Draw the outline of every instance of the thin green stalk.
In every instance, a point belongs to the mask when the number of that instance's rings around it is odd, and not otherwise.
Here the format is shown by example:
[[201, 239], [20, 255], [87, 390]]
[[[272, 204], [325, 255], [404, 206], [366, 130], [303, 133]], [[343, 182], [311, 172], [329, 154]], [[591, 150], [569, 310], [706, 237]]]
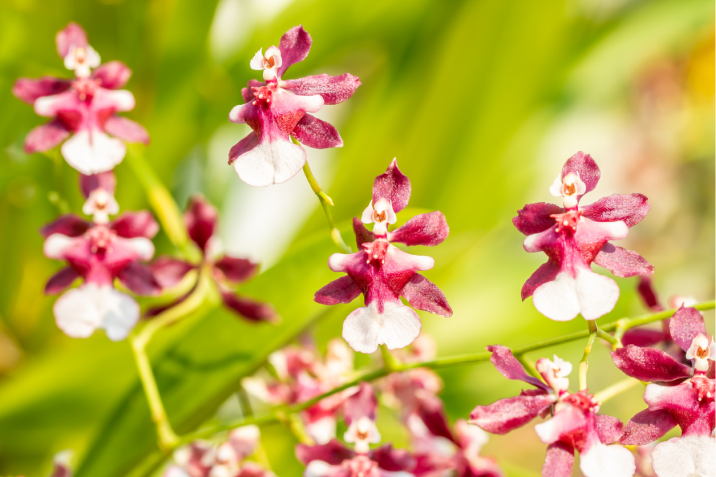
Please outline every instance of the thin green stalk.
[[587, 389], [587, 373], [589, 361], [589, 357], [596, 337], [598, 333], [598, 329], [595, 321], [591, 320], [587, 320], [587, 325], [588, 323], [589, 338], [582, 358], [579, 364], [579, 391]]
[[540, 378], [540, 373], [536, 370], [535, 363], [531, 359], [524, 355], [518, 355], [514, 357], [523, 365], [523, 366], [528, 373], [529, 374], [534, 377]]
[[389, 371], [400, 368], [400, 363], [390, 352], [386, 345], [380, 345], [380, 349], [383, 360], [383, 364], [385, 369]]
[[633, 378], [627, 378], [613, 384], [601, 391], [594, 394], [594, 398], [598, 403], [603, 403], [610, 399], [635, 386], [643, 382]]

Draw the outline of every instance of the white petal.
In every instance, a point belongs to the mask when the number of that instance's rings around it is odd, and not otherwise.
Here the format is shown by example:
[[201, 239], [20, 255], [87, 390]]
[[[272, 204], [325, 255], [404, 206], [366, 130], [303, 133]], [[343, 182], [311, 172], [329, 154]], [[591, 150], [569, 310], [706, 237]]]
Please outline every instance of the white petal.
[[561, 172], [560, 172], [549, 189], [551, 194], [556, 197], [562, 197], [562, 183]]
[[254, 56], [250, 61], [250, 65], [251, 69], [256, 70], [263, 70], [264, 68], [263, 63], [263, 59], [264, 57], [262, 51], [262, 47]]
[[261, 187], [285, 182], [299, 172], [306, 162], [306, 152], [302, 147], [294, 144], [287, 140], [282, 139], [273, 141], [265, 140], [256, 147], [238, 157], [233, 164], [236, 171], [241, 179], [248, 184], [257, 187]]
[[105, 294], [103, 298], [103, 306], [102, 327], [110, 340], [117, 341], [125, 339], [129, 333], [134, 327], [139, 319], [140, 311], [139, 306], [133, 298], [110, 287], [106, 287]]
[[337, 425], [335, 417], [327, 416], [312, 422], [305, 424], [306, 430], [311, 437], [315, 440], [317, 444], [326, 444], [336, 436], [336, 425]]
[[99, 98], [95, 95], [95, 104], [92, 105], [96, 108], [102, 108], [108, 105], [112, 106], [118, 112], [131, 111], [135, 106], [135, 99], [132, 93], [127, 90], [111, 90], [103, 89]]
[[241, 384], [245, 391], [249, 394], [264, 402], [272, 402], [272, 399], [267, 387], [265, 380], [259, 377], [246, 377], [241, 380]]
[[100, 130], [94, 129], [91, 134], [88, 130], [81, 130], [76, 133], [62, 145], [61, 150], [63, 156], [71, 166], [80, 172], [87, 175], [94, 174], [111, 170], [122, 161], [126, 153], [126, 146], [121, 140], [110, 137]]
[[345, 272], [348, 268], [352, 260], [354, 260], [354, 254], [348, 254], [334, 253], [329, 257], [328, 264], [330, 270], [336, 272]]
[[716, 439], [706, 436], [687, 436], [675, 438], [659, 443], [651, 453], [653, 469], [659, 477], [716, 477]]
[[97, 305], [98, 301], [96, 295], [102, 295], [101, 289], [92, 284], [88, 284], [82, 287], [69, 290], [59, 297], [54, 305], [53, 310], [57, 325], [64, 333], [73, 338], [87, 338], [102, 324], [102, 315], [101, 310]]
[[137, 237], [129, 239], [124, 239], [125, 243], [138, 254], [139, 259], [144, 260], [149, 260], [153, 257], [155, 250], [153, 243], [148, 239], [144, 237]]
[[185, 470], [178, 466], [174, 465], [171, 465], [162, 475], [162, 477], [190, 477], [188, 473]]
[[374, 210], [372, 204], [372, 200], [364, 210], [361, 217], [361, 221], [365, 224], [368, 224], [373, 223], [373, 212]]
[[340, 466], [333, 466], [323, 461], [315, 460], [310, 462], [304, 471], [303, 477], [324, 477], [330, 475], [335, 472], [336, 468], [340, 468]]
[[280, 67], [282, 64], [282, 58], [280, 50], [276, 46], [272, 46], [267, 49], [265, 56], [267, 59], [273, 57], [275, 57], [276, 62], [274, 66], [276, 68]]
[[59, 234], [56, 233], [49, 236], [45, 241], [43, 245], [43, 253], [47, 258], [58, 259], [63, 259], [64, 250], [74, 242], [74, 238]]
[[618, 445], [614, 445], [608, 446], [601, 443], [594, 443], [589, 447], [587, 452], [580, 454], [580, 468], [586, 477], [632, 477], [636, 470], [635, 460], [633, 454], [627, 449]]
[[619, 297], [619, 287], [611, 278], [596, 274], [587, 268], [578, 268], [576, 278], [565, 272], [560, 272], [553, 281], [545, 283], [536, 289], [533, 295], [533, 302], [538, 311], [556, 321], [567, 321], [572, 319], [580, 313], [587, 320], [595, 319], [607, 313], [613, 309]]
[[377, 350], [378, 344], [385, 344], [390, 349], [403, 348], [413, 342], [420, 333], [421, 325], [420, 319], [415, 311], [399, 302], [385, 302], [383, 312], [379, 314], [375, 303], [371, 303], [366, 307], [356, 309], [345, 319], [343, 326], [343, 337], [354, 350], [365, 353], [371, 353]]
[[92, 68], [98, 67], [100, 65], [101, 61], [100, 55], [98, 54], [96, 50], [89, 45], [87, 45], [85, 53], [86, 54], [86, 58], [85, 62]]

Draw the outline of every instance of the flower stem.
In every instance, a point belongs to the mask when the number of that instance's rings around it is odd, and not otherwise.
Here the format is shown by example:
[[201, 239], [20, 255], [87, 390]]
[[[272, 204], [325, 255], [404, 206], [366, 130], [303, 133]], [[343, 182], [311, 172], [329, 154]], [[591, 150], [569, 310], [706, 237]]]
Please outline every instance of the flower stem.
[[536, 369], [535, 364], [532, 360], [523, 354], [515, 356], [515, 357], [523, 366], [530, 375], [534, 377], [540, 378], [540, 374]]
[[398, 360], [392, 355], [386, 345], [380, 345], [380, 349], [383, 360], [383, 364], [385, 369], [389, 372], [396, 369], [400, 369], [400, 364]]
[[595, 393], [594, 396], [595, 400], [599, 402], [599, 403], [603, 403], [610, 399], [635, 386], [642, 383], [638, 380], [633, 378], [627, 378], [617, 382], [599, 392]]
[[580, 391], [587, 389], [587, 373], [589, 362], [589, 357], [596, 337], [598, 333], [597, 323], [593, 320], [587, 320], [589, 335], [588, 341], [584, 351], [584, 353], [579, 365], [579, 387]]

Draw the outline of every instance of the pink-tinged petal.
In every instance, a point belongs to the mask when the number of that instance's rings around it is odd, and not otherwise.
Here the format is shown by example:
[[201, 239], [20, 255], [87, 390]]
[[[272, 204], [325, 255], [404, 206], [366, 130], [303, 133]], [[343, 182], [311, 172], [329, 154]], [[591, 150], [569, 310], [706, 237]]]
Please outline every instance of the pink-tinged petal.
[[433, 283], [420, 274], [416, 273], [404, 287], [400, 295], [406, 299], [413, 308], [448, 317], [452, 316], [453, 312], [443, 292]]
[[545, 461], [542, 470], [542, 475], [549, 477], [571, 477], [574, 465], [574, 448], [570, 445], [566, 443], [558, 441], [549, 445], [547, 449]]
[[214, 234], [218, 217], [218, 210], [212, 205], [202, 196], [198, 194], [191, 197], [183, 217], [190, 239], [205, 253], [209, 241]]
[[46, 295], [51, 295], [59, 293], [63, 291], [70, 286], [76, 279], [80, 277], [79, 273], [73, 267], [64, 267], [54, 274], [47, 282], [45, 286], [44, 293]]
[[[293, 143], [287, 138], [271, 141], [267, 140], [252, 148], [238, 155], [236, 150], [232, 148], [233, 160], [233, 165], [241, 180], [254, 187], [261, 187], [286, 182], [301, 170], [306, 161], [306, 151], [301, 147]], [[242, 147], [248, 146], [245, 142]], [[235, 148], [239, 146], [240, 142]]]
[[394, 212], [397, 213], [404, 209], [408, 204], [411, 192], [411, 187], [410, 180], [398, 169], [397, 159], [393, 159], [390, 164], [385, 173], [377, 176], [374, 182], [372, 199], [374, 205], [381, 197], [389, 200]]
[[224, 305], [242, 317], [254, 322], [276, 322], [279, 318], [274, 308], [269, 304], [260, 302], [247, 298], [236, 295], [230, 292], [222, 292], [221, 294]]
[[637, 288], [637, 290], [645, 305], [650, 309], [657, 312], [664, 310], [663, 306], [660, 304], [658, 296], [653, 286], [653, 282], [650, 276], [644, 275], [639, 277], [639, 282]]
[[136, 295], [149, 296], [155, 296], [161, 293], [162, 287], [155, 277], [152, 269], [148, 266], [135, 261], [124, 268], [117, 277], [122, 283], [125, 286]]
[[79, 185], [84, 197], [88, 198], [93, 191], [97, 189], [102, 189], [106, 191], [111, 195], [114, 195], [116, 184], [116, 177], [113, 171], [107, 171], [102, 173], [89, 175], [79, 174]]
[[716, 453], [713, 449], [716, 445], [716, 439], [709, 436], [684, 436], [670, 439], [657, 445], [651, 453], [653, 469], [658, 477], [713, 477], [716, 469]]
[[89, 175], [111, 170], [122, 161], [126, 153], [126, 146], [121, 140], [110, 137], [98, 129], [90, 130], [81, 130], [77, 132], [61, 146], [61, 151], [68, 164], [81, 173]]
[[92, 285], [85, 285], [84, 287], [71, 289], [58, 298], [53, 307], [53, 311], [57, 326], [67, 335], [74, 338], [88, 338], [102, 323], [102, 315], [93, 298], [91, 292], [87, 292], [86, 288]]
[[232, 147], [229, 152], [229, 159], [228, 164], [231, 165], [242, 155], [249, 152], [253, 149], [259, 145], [259, 136], [252, 131], [244, 138]]
[[549, 261], [541, 265], [528, 279], [524, 284], [521, 290], [521, 297], [523, 301], [534, 294], [534, 291], [542, 285], [546, 283], [554, 280], [559, 272], [559, 268], [551, 259]]
[[356, 238], [356, 243], [359, 250], [363, 249], [362, 244], [372, 242], [375, 240], [375, 234], [367, 229], [360, 219], [354, 216], [353, 221], [353, 227]]
[[169, 288], [179, 283], [189, 271], [193, 270], [196, 266], [182, 260], [167, 256], [160, 256], [149, 265], [152, 270], [154, 277], [162, 288]]
[[546, 391], [551, 389], [538, 378], [528, 375], [521, 363], [512, 355], [511, 351], [508, 347], [500, 345], [487, 346], [487, 350], [492, 353], [490, 361], [501, 374], [508, 379], [523, 381]]
[[240, 468], [238, 472], [234, 477], [274, 477], [275, 474], [269, 470], [265, 469], [255, 462], [248, 461], [242, 463]]
[[350, 276], [344, 276], [327, 284], [315, 293], [314, 300], [318, 303], [325, 305], [333, 305], [343, 303], [350, 303], [362, 293], [358, 287]]
[[655, 267], [636, 252], [616, 246], [610, 243], [606, 243], [602, 248], [595, 258], [593, 263], [609, 270], [616, 276], [621, 277], [630, 277], [638, 275], [653, 274]]
[[449, 233], [449, 228], [444, 215], [439, 211], [417, 215], [409, 220], [402, 226], [388, 234], [388, 241], [402, 243], [409, 246], [419, 245], [428, 246], [435, 246], [443, 242], [447, 237]]
[[526, 205], [518, 211], [518, 215], [512, 219], [513, 224], [519, 231], [525, 235], [530, 235], [542, 232], [555, 225], [555, 220], [551, 215], [564, 213], [564, 209], [554, 204], [541, 202]]
[[692, 344], [693, 339], [699, 334], [707, 335], [703, 317], [699, 311], [694, 308], [681, 306], [671, 319], [669, 326], [672, 339], [685, 351], [689, 350]]
[[279, 49], [281, 56], [281, 65], [277, 71], [277, 75], [280, 79], [287, 69], [294, 64], [304, 60], [307, 56], [310, 50], [312, 42], [311, 36], [304, 30], [301, 24], [290, 29], [280, 38]]
[[656, 441], [662, 437], [670, 430], [675, 427], [677, 423], [668, 410], [663, 409], [654, 411], [647, 409], [638, 413], [628, 421], [624, 428], [624, 432], [620, 440], [620, 444], [629, 445], [646, 445]]
[[346, 467], [342, 465], [330, 465], [322, 461], [315, 460], [311, 462], [304, 471], [303, 477], [352, 477], [353, 473]]
[[618, 349], [611, 353], [612, 358], [616, 366], [623, 372], [629, 376], [644, 381], [669, 381], [681, 378], [685, 378], [691, 376], [691, 369], [690, 367], [680, 363], [664, 351], [654, 348], [641, 348], [633, 345], [629, 345]]
[[133, 94], [127, 90], [111, 90], [97, 87], [92, 102], [93, 109], [100, 115], [104, 114], [106, 117], [116, 112], [124, 112], [132, 110], [135, 106], [135, 100]]
[[403, 449], [393, 449], [392, 444], [386, 444], [370, 451], [369, 455], [370, 459], [377, 463], [380, 469], [390, 472], [411, 471], [415, 466], [416, 462], [414, 457], [407, 451]]
[[110, 61], [94, 69], [91, 76], [94, 79], [99, 80], [99, 86], [106, 89], [118, 89], [124, 87], [131, 76], [132, 72], [125, 64], [119, 61]]
[[581, 267], [576, 270], [576, 277], [572, 277], [569, 273], [562, 272], [558, 273], [555, 279], [540, 286], [533, 292], [533, 303], [536, 309], [547, 317], [556, 321], [569, 321], [581, 313], [585, 319], [592, 320], [604, 315], [613, 309], [619, 297], [619, 286], [611, 279], [593, 272], [587, 267]]
[[115, 219], [114, 221], [110, 222], [109, 227], [116, 232], [119, 237], [128, 238], [133, 238], [142, 237], [151, 239], [156, 235], [159, 230], [159, 225], [156, 221], [151, 213], [147, 211], [141, 211], [137, 212], [125, 212]]
[[73, 90], [69, 90], [53, 95], [38, 97], [34, 103], [34, 110], [36, 114], [45, 117], [57, 117], [59, 112], [71, 112], [81, 116], [83, 108], [83, 104], [79, 99], [77, 93]]
[[623, 221], [630, 228], [639, 223], [646, 216], [650, 209], [647, 197], [641, 194], [635, 193], [628, 195], [622, 195], [616, 194], [601, 199], [580, 209], [583, 216], [597, 222], [608, 222]]
[[61, 143], [70, 136], [70, 132], [60, 120], [54, 120], [34, 128], [28, 133], [24, 143], [24, 151], [29, 154], [48, 151]]
[[487, 406], [478, 406], [471, 412], [469, 423], [475, 425], [488, 432], [503, 435], [526, 424], [554, 403], [554, 396], [547, 394], [531, 396], [523, 395], [499, 400]]
[[[138, 322], [140, 314], [139, 306], [134, 299], [127, 295], [119, 292], [110, 287], [106, 287], [104, 295], [101, 299], [103, 307], [103, 314], [102, 327], [105, 331], [108, 338], [113, 341], [119, 341], [125, 339]], [[92, 286], [90, 284], [85, 286]]]
[[587, 426], [587, 418], [581, 410], [571, 405], [566, 405], [555, 413], [552, 418], [535, 426], [535, 431], [542, 442], [546, 444], [551, 444], [569, 436], [574, 432], [583, 429]]
[[421, 325], [420, 319], [416, 312], [399, 302], [385, 301], [383, 305], [383, 312], [379, 312], [374, 302], [365, 307], [359, 308], [350, 313], [344, 322], [342, 336], [351, 347], [356, 351], [364, 353], [372, 353], [376, 351], [379, 344], [384, 344], [390, 349], [396, 349], [405, 347], [412, 343], [420, 333]]
[[639, 347], [649, 347], [665, 340], [665, 336], [663, 332], [664, 331], [640, 328], [635, 328], [626, 331], [621, 339], [623, 346], [633, 345]]
[[592, 445], [584, 451], [580, 453], [580, 469], [585, 477], [632, 477], [636, 471], [636, 466], [634, 456], [628, 449], [617, 445], [608, 446], [601, 443], [597, 443]]
[[221, 278], [233, 283], [237, 284], [245, 282], [255, 276], [258, 270], [258, 264], [248, 259], [232, 257], [225, 255], [222, 258], [215, 262], [215, 271], [217, 270], [221, 273]]
[[71, 237], [77, 237], [83, 234], [91, 227], [91, 223], [73, 214], [66, 214], [59, 217], [54, 221], [42, 227], [39, 232], [44, 238], [48, 238], [50, 235], [59, 234]]
[[299, 121], [293, 129], [292, 134], [300, 143], [311, 148], [320, 149], [336, 147], [343, 147], [343, 140], [335, 127], [328, 123], [309, 114], [305, 114]]
[[[586, 188], [585, 194], [591, 191], [596, 187], [600, 177], [600, 170], [596, 163], [591, 156], [580, 151], [568, 159], [562, 169], [561, 177], [563, 178], [570, 172], [578, 174], [581, 181], [585, 184]], [[581, 198], [583, 194], [577, 197]]]
[[452, 433], [442, 400], [436, 396], [426, 393], [418, 398], [418, 407], [416, 412], [418, 416], [422, 420], [426, 427], [433, 436], [443, 437], [451, 441], [455, 442], [455, 438]]
[[[43, 252], [46, 257], [59, 260], [65, 260], [67, 257], [67, 252], [72, 250], [75, 248], [84, 248], [84, 238], [73, 238], [60, 234], [51, 234], [45, 241], [43, 245]], [[88, 255], [86, 252], [82, 255]]]
[[612, 416], [596, 414], [595, 416], [596, 424], [596, 431], [601, 442], [605, 444], [612, 444], [618, 441], [624, 432], [624, 427], [621, 421], [617, 418]]
[[362, 417], [366, 417], [374, 421], [376, 418], [378, 403], [373, 387], [368, 382], [360, 382], [358, 391], [346, 399], [343, 405], [343, 412], [346, 423], [349, 427], [353, 421]]
[[48, 76], [37, 79], [19, 78], [14, 84], [12, 90], [13, 95], [24, 102], [32, 105], [39, 97], [56, 95], [64, 92], [71, 87], [71, 81]]
[[76, 23], [72, 22], [67, 25], [64, 29], [57, 33], [56, 38], [56, 44], [58, 53], [61, 58], [65, 58], [70, 52], [70, 48], [86, 48], [88, 45], [87, 37], [86, 33], [82, 27]]
[[292, 80], [282, 81], [281, 87], [295, 94], [304, 96], [315, 95], [320, 95], [323, 99], [325, 105], [334, 105], [342, 102], [350, 98], [361, 84], [359, 78], [346, 73], [339, 76], [332, 76], [325, 74], [316, 75]]
[[297, 444], [295, 451], [296, 457], [302, 464], [306, 465], [313, 461], [321, 461], [333, 465], [339, 465], [345, 460], [351, 459], [356, 454], [351, 450], [337, 440], [333, 439], [328, 444], [310, 446], [305, 444]]
[[104, 130], [111, 135], [128, 142], [133, 143], [140, 143], [149, 144], [150, 139], [146, 130], [142, 125], [121, 116], [113, 115], [108, 118], [104, 125]]
[[646, 387], [643, 398], [648, 405], [650, 411], [667, 410], [680, 417], [690, 416], [694, 417], [698, 417], [699, 411], [699, 403], [696, 391], [692, 387], [690, 383], [686, 382], [675, 386], [664, 386], [656, 384], [650, 384]]

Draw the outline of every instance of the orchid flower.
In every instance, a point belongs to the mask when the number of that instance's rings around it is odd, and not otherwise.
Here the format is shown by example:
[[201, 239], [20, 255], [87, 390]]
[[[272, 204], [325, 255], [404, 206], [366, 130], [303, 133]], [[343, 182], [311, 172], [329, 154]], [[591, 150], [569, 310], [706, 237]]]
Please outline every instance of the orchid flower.
[[536, 388], [522, 391], [519, 396], [499, 400], [487, 406], [477, 406], [471, 414], [469, 423], [474, 424], [486, 431], [496, 434], [505, 434], [526, 424], [538, 415], [551, 418], [535, 426], [535, 430], [543, 443], [548, 444], [546, 457], [542, 472], [544, 477], [568, 477], [572, 475], [575, 449], [580, 455], [580, 468], [585, 477], [632, 477], [635, 471], [634, 457], [625, 447], [607, 445], [618, 441], [622, 434], [622, 423], [614, 417], [596, 414], [600, 405], [586, 390], [569, 394], [567, 376], [571, 370], [571, 364], [555, 357], [553, 361], [543, 358], [537, 361], [536, 366], [543, 380], [528, 375], [522, 366], [506, 346], [489, 346], [487, 350], [492, 352], [491, 361], [500, 373], [508, 379], [525, 381]]
[[228, 116], [231, 122], [249, 125], [253, 131], [229, 150], [229, 158], [241, 180], [252, 186], [264, 186], [285, 182], [295, 175], [306, 163], [306, 152], [301, 146], [291, 141], [290, 135], [306, 146], [319, 149], [342, 146], [343, 142], [339, 134], [332, 125], [309, 114], [319, 111], [323, 105], [332, 105], [340, 103], [350, 98], [361, 83], [358, 78], [347, 73], [336, 77], [323, 74], [292, 80], [282, 80], [283, 75], [290, 66], [304, 60], [308, 54], [312, 43], [311, 37], [300, 25], [292, 28], [282, 36], [278, 47], [272, 46], [264, 53], [260, 49], [249, 63], [252, 69], [262, 71], [264, 82], [253, 80], [241, 91], [245, 104], [234, 107]]
[[44, 77], [36, 80], [23, 78], [17, 80], [13, 87], [13, 95], [33, 106], [37, 115], [51, 118], [51, 121], [32, 130], [25, 140], [24, 148], [27, 153], [47, 151], [64, 142], [61, 149], [62, 155], [71, 166], [83, 174], [94, 174], [111, 170], [122, 161], [126, 153], [126, 145], [121, 141], [149, 143], [149, 137], [145, 129], [140, 125], [115, 113], [133, 110], [136, 103], [131, 92], [121, 89], [131, 77], [131, 70], [121, 62], [113, 61], [100, 66], [99, 56], [88, 43], [85, 31], [77, 24], [71, 23], [56, 36], [58, 52], [66, 67], [76, 73], [73, 80]]
[[525, 283], [522, 289], [522, 300], [533, 295], [533, 302], [538, 311], [555, 321], [568, 321], [580, 314], [587, 320], [593, 320], [613, 310], [619, 296], [619, 286], [610, 278], [594, 273], [590, 267], [593, 262], [611, 271], [615, 276], [624, 277], [653, 273], [653, 266], [637, 253], [612, 245], [610, 241], [626, 238], [629, 229], [645, 217], [650, 208], [646, 197], [640, 194], [608, 196], [581, 208], [579, 202], [583, 195], [593, 190], [599, 181], [600, 171], [592, 157], [579, 151], [567, 161], [550, 189], [552, 195], [563, 198], [563, 208], [553, 204], [543, 203], [527, 204], [513, 219], [514, 226], [526, 236], [524, 247], [527, 252], [544, 252], [549, 258]]
[[348, 275], [332, 282], [317, 291], [314, 298], [316, 302], [327, 305], [349, 303], [363, 293], [366, 306], [359, 308], [348, 315], [343, 326], [343, 337], [354, 350], [365, 353], [375, 352], [379, 344], [385, 344], [390, 350], [407, 346], [417, 338], [421, 329], [420, 319], [416, 312], [402, 303], [400, 297], [404, 297], [412, 307], [447, 317], [452, 316], [452, 311], [442, 291], [435, 285], [417, 272], [431, 269], [435, 263], [431, 257], [410, 255], [395, 247], [392, 243], [402, 243], [408, 246], [418, 245], [435, 246], [447, 238], [449, 231], [444, 215], [439, 211], [417, 215], [396, 230], [388, 233], [388, 224], [396, 221], [396, 214], [407, 206], [410, 196], [410, 181], [399, 169], [395, 158], [386, 171], [375, 179], [372, 200], [362, 215], [362, 222], [374, 224], [373, 232], [368, 231], [358, 219], [354, 218], [354, 228], [359, 252], [351, 254], [334, 254], [329, 258], [328, 267], [335, 272], [343, 272]]

